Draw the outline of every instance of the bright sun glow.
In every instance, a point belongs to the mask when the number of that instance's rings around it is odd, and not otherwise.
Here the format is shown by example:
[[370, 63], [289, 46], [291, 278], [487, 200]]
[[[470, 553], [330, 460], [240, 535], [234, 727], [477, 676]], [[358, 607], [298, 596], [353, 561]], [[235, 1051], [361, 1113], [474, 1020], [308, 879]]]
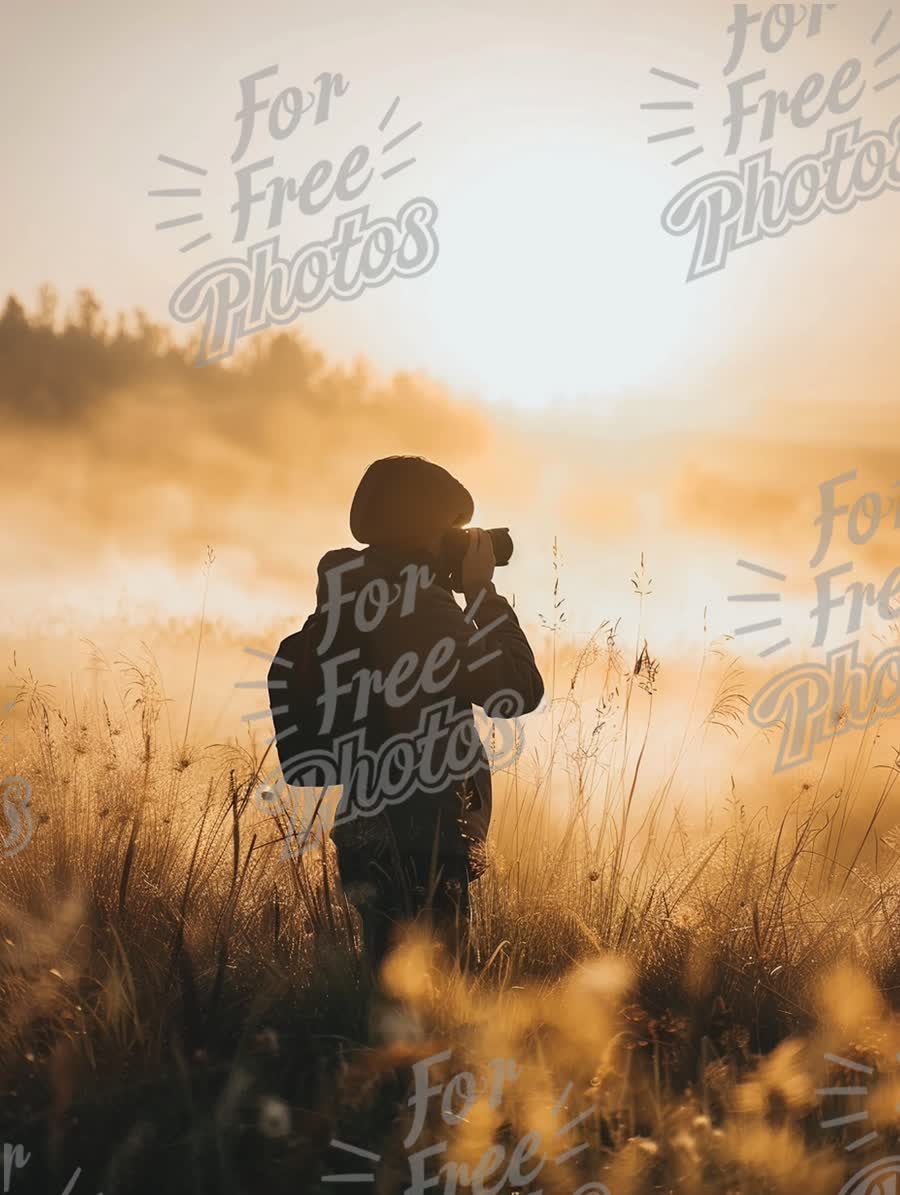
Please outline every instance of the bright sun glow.
[[423, 281], [434, 320], [435, 352], [440, 373], [487, 396], [534, 406], [562, 397], [601, 397], [611, 406], [623, 389], [648, 383], [689, 342], [688, 329], [708, 295], [685, 286], [681, 270], [659, 271], [659, 252], [674, 250], [647, 201], [610, 185], [608, 160], [574, 133], [543, 142], [531, 132], [518, 143], [509, 143], [460, 172], [463, 179], [480, 178], [478, 187], [450, 183], [442, 208], [442, 257], [432, 279]]

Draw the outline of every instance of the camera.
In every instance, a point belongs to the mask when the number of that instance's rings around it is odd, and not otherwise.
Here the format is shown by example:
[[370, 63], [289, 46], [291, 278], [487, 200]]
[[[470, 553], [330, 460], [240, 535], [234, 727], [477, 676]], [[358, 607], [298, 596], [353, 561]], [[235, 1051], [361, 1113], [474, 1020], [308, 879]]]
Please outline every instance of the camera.
[[[443, 537], [441, 549], [441, 562], [444, 569], [450, 576], [452, 588], [461, 593], [461, 565], [468, 548], [470, 529], [460, 528], [451, 528]], [[496, 566], [507, 566], [512, 556], [514, 545], [508, 528], [494, 528], [485, 530], [492, 543]]]

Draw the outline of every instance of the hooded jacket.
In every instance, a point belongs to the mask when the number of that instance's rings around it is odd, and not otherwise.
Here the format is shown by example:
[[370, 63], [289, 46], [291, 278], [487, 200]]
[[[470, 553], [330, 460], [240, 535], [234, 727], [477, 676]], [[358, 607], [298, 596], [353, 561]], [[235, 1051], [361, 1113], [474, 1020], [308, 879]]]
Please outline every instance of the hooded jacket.
[[[492, 800], [490, 767], [476, 727], [472, 706], [481, 706], [488, 716], [510, 718], [536, 710], [543, 696], [544, 686], [531, 649], [510, 604], [489, 584], [466, 615], [429, 555], [370, 547], [327, 552], [318, 565], [317, 613], [324, 617], [326, 649], [319, 657], [322, 673], [318, 679], [325, 710], [331, 693], [329, 728], [336, 742], [350, 736], [379, 762], [362, 772], [349, 798], [346, 785], [331, 836], [339, 850], [388, 849], [391, 838], [401, 852], [468, 857], [474, 875], [479, 871], [491, 815]], [[282, 641], [278, 659], [292, 663], [291, 684], [302, 684], [299, 633]], [[295, 719], [289, 687], [279, 714], [273, 711], [276, 733], [288, 729]], [[291, 752], [289, 737], [277, 743], [285, 771]]]

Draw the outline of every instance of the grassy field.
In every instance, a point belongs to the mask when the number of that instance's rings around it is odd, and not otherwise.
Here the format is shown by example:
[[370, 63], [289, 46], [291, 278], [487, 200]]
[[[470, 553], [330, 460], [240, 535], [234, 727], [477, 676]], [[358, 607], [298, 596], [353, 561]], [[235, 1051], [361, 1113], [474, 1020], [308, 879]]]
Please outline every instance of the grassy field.
[[[34, 841], [0, 865], [0, 1138], [6, 1144], [4, 1190], [89, 1193], [426, 1190], [608, 1192], [838, 1192], [848, 1175], [896, 1148], [898, 1026], [893, 1011], [900, 982], [900, 875], [889, 817], [898, 768], [874, 774], [862, 748], [852, 773], [797, 781], [778, 818], [760, 817], [735, 785], [715, 797], [716, 815], [689, 819], [673, 795], [679, 756], [650, 781], [657, 663], [646, 655], [638, 671], [605, 626], [577, 651], [554, 651], [547, 667], [554, 696], [542, 742], [495, 782], [498, 794], [488, 873], [475, 886], [470, 955], [461, 968], [413, 926], [374, 986], [358, 951], [354, 916], [340, 892], [329, 847], [292, 853], [287, 821], [259, 812], [252, 797], [266, 761], [254, 748], [200, 748], [180, 726], [151, 667], [115, 668], [117, 697], [60, 696], [25, 676], [16, 707], [16, 757], [3, 763], [33, 782]], [[713, 659], [720, 672], [709, 707], [688, 717], [723, 737], [740, 729], [745, 699], [734, 667]], [[413, 1185], [414, 1174], [443, 1161], [441, 1186]], [[820, 1122], [865, 1109], [869, 1119], [825, 1128]], [[863, 1087], [870, 1093], [817, 1095], [823, 1087]], [[826, 1053], [871, 1067], [864, 1078]], [[444, 1141], [447, 1151], [429, 1162], [419, 1152]], [[866, 1132], [878, 1137], [847, 1151]]]

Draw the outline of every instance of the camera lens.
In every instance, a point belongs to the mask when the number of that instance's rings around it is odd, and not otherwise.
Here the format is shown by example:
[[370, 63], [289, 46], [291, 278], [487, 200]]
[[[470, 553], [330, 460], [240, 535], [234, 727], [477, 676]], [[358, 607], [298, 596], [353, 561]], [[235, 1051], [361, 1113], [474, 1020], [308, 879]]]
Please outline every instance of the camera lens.
[[[442, 544], [442, 561], [447, 569], [454, 572], [460, 567], [468, 547], [469, 529], [453, 528], [445, 533]], [[508, 528], [493, 528], [486, 531], [492, 543], [496, 567], [508, 565], [513, 553], [513, 542]]]
[[508, 565], [514, 550], [513, 542], [508, 528], [497, 528], [487, 530], [492, 542], [496, 566], [503, 566]]

